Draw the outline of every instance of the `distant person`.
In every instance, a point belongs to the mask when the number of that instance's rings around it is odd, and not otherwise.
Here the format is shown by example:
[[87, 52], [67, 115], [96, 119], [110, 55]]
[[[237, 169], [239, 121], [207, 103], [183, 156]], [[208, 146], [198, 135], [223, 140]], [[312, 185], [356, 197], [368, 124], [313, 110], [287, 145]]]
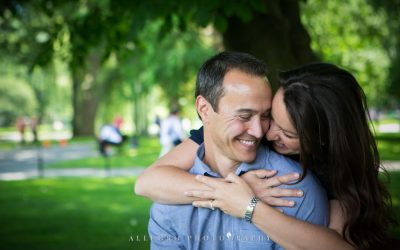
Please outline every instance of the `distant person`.
[[34, 116], [35, 117], [32, 117], [30, 121], [30, 125], [31, 131], [33, 135], [33, 143], [37, 143], [38, 142], [38, 138], [37, 127], [39, 123], [39, 119], [38, 118]]
[[160, 157], [169, 152], [172, 148], [181, 143], [184, 137], [184, 132], [182, 127], [182, 123], [180, 118], [178, 109], [174, 108], [175, 109], [172, 109], [169, 116], [161, 122], [160, 129], [160, 143], [162, 147], [160, 154]]
[[161, 126], [161, 120], [159, 116], [160, 115], [156, 115], [154, 122], [160, 129]]
[[25, 144], [25, 129], [26, 125], [25, 118], [22, 116], [21, 116], [17, 118], [16, 122], [16, 126], [18, 133], [19, 131], [20, 138], [20, 142], [21, 144]]
[[108, 156], [109, 154], [109, 146], [121, 146], [126, 139], [128, 137], [122, 134], [120, 129], [124, 120], [120, 117], [116, 117], [114, 121], [114, 124], [108, 124], [103, 126], [100, 131], [99, 140], [99, 145], [100, 151], [103, 156]]

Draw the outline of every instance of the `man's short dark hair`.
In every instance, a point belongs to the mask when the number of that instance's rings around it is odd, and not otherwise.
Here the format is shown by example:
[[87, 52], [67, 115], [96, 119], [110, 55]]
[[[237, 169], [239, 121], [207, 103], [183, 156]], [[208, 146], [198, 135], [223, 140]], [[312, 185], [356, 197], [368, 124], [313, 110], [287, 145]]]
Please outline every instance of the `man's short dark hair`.
[[218, 54], [212, 57], [205, 62], [200, 69], [197, 75], [195, 97], [201, 95], [210, 103], [215, 111], [218, 112], [218, 105], [220, 98], [224, 95], [223, 80], [226, 73], [231, 70], [236, 69], [241, 71], [250, 75], [258, 76], [266, 78], [267, 72], [265, 62], [262, 61], [249, 54], [240, 52], [226, 51]]

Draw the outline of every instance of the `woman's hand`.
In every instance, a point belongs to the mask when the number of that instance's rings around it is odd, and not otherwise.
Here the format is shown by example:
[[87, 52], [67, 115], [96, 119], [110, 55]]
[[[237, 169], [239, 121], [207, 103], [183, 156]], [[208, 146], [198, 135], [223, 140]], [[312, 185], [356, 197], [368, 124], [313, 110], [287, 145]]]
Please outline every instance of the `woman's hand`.
[[256, 197], [271, 206], [294, 206], [294, 202], [289, 200], [282, 199], [279, 197], [299, 197], [303, 196], [303, 192], [300, 190], [294, 189], [280, 188], [277, 187], [281, 185], [290, 183], [299, 179], [299, 173], [293, 173], [277, 176], [276, 177], [277, 171], [275, 170], [258, 169], [260, 170], [254, 170], [244, 173], [241, 177], [250, 187], [255, 194]]
[[222, 181], [217, 179], [204, 176], [196, 176], [196, 179], [210, 187], [212, 190], [208, 191], [204, 190], [194, 190], [186, 191], [185, 194], [187, 196], [200, 198], [205, 200], [199, 201], [195, 201], [191, 204], [196, 207], [202, 207], [214, 209], [215, 208], [219, 208], [225, 213], [235, 217], [244, 218], [245, 211], [248, 205], [254, 194], [250, 187], [246, 183], [244, 180], [232, 173], [231, 173]]

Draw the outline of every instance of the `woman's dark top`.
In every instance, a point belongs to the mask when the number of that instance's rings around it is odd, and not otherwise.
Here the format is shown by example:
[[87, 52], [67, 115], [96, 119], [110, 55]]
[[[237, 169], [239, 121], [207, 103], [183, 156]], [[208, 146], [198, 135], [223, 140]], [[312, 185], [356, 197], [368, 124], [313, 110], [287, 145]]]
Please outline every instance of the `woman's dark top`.
[[[204, 142], [203, 127], [203, 125], [201, 128], [192, 130], [190, 131], [190, 135], [189, 139], [200, 145], [200, 144]], [[335, 199], [331, 191], [328, 187], [327, 183], [325, 180], [325, 178], [323, 178], [314, 172], [314, 173], [318, 178], [321, 182], [321, 183], [327, 191], [328, 199], [330, 200]], [[269, 144], [269, 142], [268, 141], [264, 139], [266, 137], [264, 137], [261, 143], [268, 146]], [[289, 156], [289, 158], [298, 161], [298, 156], [292, 157]], [[273, 149], [270, 145], [269, 147]]]

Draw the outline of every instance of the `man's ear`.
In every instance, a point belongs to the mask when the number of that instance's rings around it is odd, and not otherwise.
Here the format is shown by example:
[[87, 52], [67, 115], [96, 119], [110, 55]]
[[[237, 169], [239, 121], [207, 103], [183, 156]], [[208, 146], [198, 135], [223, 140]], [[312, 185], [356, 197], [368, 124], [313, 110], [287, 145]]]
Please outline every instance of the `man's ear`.
[[206, 123], [209, 121], [210, 117], [210, 115], [213, 110], [210, 103], [202, 96], [200, 95], [196, 97], [196, 108], [197, 112], [201, 118], [201, 120], [204, 122], [202, 123]]

